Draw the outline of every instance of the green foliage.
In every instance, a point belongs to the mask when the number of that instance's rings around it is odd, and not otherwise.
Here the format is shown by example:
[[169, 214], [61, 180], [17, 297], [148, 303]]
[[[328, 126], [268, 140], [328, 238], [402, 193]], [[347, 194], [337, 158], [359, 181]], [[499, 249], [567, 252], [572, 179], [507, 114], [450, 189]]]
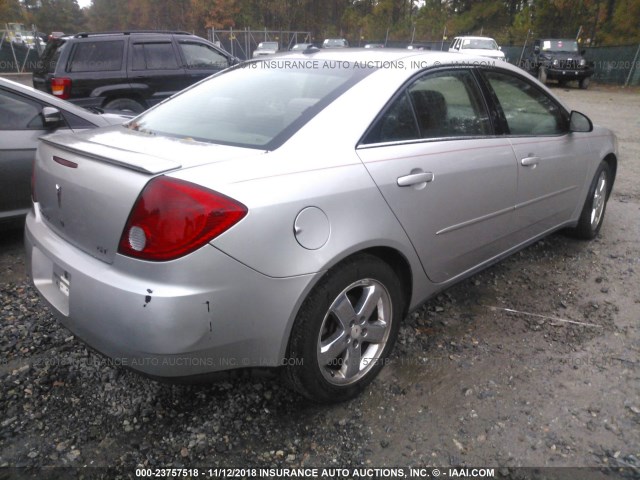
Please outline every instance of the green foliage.
[[4, 23], [23, 23], [25, 19], [24, 19], [20, 4], [18, 0], [0, 0], [0, 29], [4, 29]]
[[579, 30], [584, 44], [627, 44], [640, 42], [640, 0], [329, 0], [93, 0], [91, 7], [82, 11], [75, 0], [0, 0], [0, 22], [35, 23], [39, 30], [71, 33], [81, 30], [101, 31], [143, 29], [187, 30], [206, 37], [207, 28], [224, 29], [310, 30], [315, 41], [331, 36], [346, 37], [354, 46], [361, 42], [390, 40], [409, 41], [415, 32], [414, 42], [441, 41], [445, 27], [448, 39], [464, 34], [482, 34], [496, 38], [502, 44], [522, 44], [530, 31], [532, 36], [576, 37]]

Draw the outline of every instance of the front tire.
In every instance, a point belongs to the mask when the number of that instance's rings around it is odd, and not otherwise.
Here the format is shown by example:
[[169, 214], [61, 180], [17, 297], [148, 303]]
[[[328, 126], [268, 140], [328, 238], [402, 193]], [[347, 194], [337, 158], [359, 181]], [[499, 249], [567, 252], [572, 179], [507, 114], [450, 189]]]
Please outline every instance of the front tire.
[[547, 78], [547, 74], [546, 70], [544, 66], [540, 66], [538, 72], [538, 79], [541, 83], [546, 84]]
[[578, 238], [588, 240], [592, 239], [596, 237], [602, 225], [606, 208], [606, 204], [612, 187], [612, 178], [611, 169], [607, 163], [603, 161], [599, 166], [594, 176], [577, 226], [573, 231], [574, 235]]
[[579, 88], [582, 89], [587, 89], [590, 84], [590, 78], [588, 77], [586, 77], [579, 80]]
[[288, 360], [285, 375], [290, 385], [304, 396], [316, 402], [329, 403], [345, 401], [357, 395], [372, 381], [382, 368], [395, 342], [404, 310], [404, 297], [399, 278], [391, 267], [377, 257], [367, 254], [360, 254], [339, 265], [327, 273], [309, 295], [303, 304], [293, 326], [288, 351]]

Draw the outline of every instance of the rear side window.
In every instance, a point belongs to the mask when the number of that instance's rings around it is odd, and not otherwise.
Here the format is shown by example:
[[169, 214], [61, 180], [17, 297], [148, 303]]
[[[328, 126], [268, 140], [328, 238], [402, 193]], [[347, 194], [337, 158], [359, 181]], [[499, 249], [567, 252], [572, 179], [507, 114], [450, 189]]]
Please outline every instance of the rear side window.
[[133, 61], [132, 66], [133, 70], [168, 70], [177, 69], [178, 65], [173, 48], [172, 44], [167, 41], [162, 43], [142, 43], [134, 44], [133, 49]]
[[451, 70], [431, 73], [423, 76], [410, 85], [389, 107], [371, 128], [363, 143], [367, 144], [418, 139], [427, 139], [449, 137], [481, 136], [491, 134], [492, 128], [482, 97], [471, 72], [467, 70]]
[[68, 71], [73, 72], [115, 71], [121, 70], [124, 50], [124, 40], [114, 41], [80, 42], [76, 44], [69, 66]]
[[413, 104], [420, 129], [422, 138], [430, 138], [460, 136], [474, 136], [491, 134], [491, 125], [480, 92], [470, 71], [466, 70], [456, 70], [450, 71], [438, 72], [424, 76], [409, 87], [408, 92]]

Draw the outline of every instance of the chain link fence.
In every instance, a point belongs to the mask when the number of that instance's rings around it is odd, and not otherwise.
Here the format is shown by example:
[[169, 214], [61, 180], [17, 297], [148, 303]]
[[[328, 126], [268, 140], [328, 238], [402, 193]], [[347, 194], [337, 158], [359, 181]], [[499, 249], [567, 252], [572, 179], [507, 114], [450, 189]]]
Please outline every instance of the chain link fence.
[[[640, 86], [640, 45], [625, 45], [621, 46], [599, 47], [586, 48], [585, 58], [593, 63], [595, 72], [592, 80], [605, 84]], [[311, 33], [303, 31], [257, 30], [246, 29], [242, 30], [218, 30], [210, 29], [208, 33], [208, 39], [243, 60], [249, 59], [259, 43], [263, 41], [277, 41], [282, 50], [289, 50], [294, 44], [311, 42]], [[11, 41], [8, 30], [1, 30], [0, 35], [2, 40], [0, 44], [0, 73], [23, 73], [33, 71], [39, 58], [39, 49], [17, 44]], [[433, 51], [448, 50], [450, 41], [429, 41], [425, 42], [415, 41], [413, 47]], [[508, 62], [518, 65], [523, 53], [523, 46], [504, 46], [502, 48]], [[401, 41], [379, 41], [367, 40], [351, 46], [363, 46], [367, 43], [380, 43], [389, 48], [406, 48], [410, 43]]]
[[35, 30], [15, 32], [17, 30], [5, 27], [5, 29], [0, 30], [0, 73], [16, 73], [31, 72], [35, 67], [43, 48]]

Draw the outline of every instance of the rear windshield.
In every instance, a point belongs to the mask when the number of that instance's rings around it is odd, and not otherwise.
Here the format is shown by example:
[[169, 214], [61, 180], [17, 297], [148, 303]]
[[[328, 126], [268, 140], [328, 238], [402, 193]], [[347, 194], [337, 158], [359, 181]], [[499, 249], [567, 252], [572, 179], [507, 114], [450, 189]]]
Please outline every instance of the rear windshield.
[[129, 128], [145, 132], [220, 144], [272, 150], [278, 147], [326, 106], [373, 70], [365, 68], [351, 68], [347, 62], [340, 62], [340, 68], [325, 68], [322, 61], [273, 59], [246, 63], [215, 76], [138, 117], [128, 124]]

